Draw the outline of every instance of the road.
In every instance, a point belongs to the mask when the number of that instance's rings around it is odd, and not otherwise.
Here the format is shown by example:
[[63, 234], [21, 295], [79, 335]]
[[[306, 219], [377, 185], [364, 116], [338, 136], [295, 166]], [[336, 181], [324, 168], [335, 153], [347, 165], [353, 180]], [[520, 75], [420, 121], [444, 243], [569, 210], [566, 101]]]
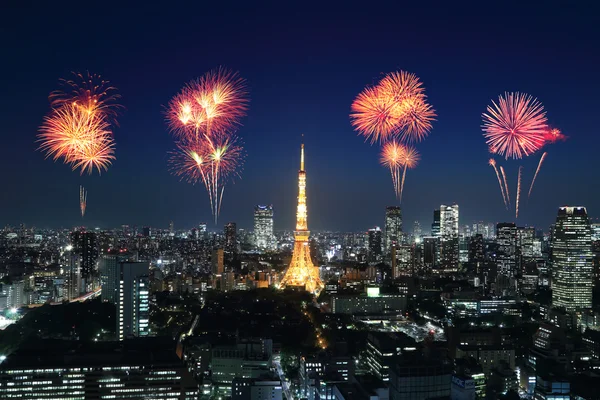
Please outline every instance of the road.
[[283, 390], [285, 395], [286, 399], [291, 400], [295, 399], [294, 398], [290, 389], [290, 386], [286, 379], [280, 363], [280, 356], [278, 355], [273, 357], [273, 364], [275, 367], [281, 381]]

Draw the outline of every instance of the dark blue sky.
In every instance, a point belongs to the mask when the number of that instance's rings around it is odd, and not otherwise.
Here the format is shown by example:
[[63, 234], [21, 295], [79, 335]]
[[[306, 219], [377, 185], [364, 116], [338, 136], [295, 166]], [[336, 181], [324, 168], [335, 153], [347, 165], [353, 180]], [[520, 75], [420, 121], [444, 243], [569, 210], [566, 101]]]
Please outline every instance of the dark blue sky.
[[[396, 204], [389, 173], [379, 165], [379, 148], [364, 142], [351, 128], [348, 115], [353, 97], [385, 72], [402, 69], [418, 74], [439, 117], [429, 138], [418, 146], [422, 159], [418, 167], [407, 174], [403, 206], [406, 225], [417, 219], [428, 227], [433, 209], [441, 204], [456, 202], [461, 206], [461, 222], [514, 220], [504, 208], [480, 129], [482, 110], [503, 91], [523, 91], [538, 97], [546, 107], [550, 124], [561, 129], [570, 139], [551, 146], [531, 199], [523, 202], [519, 223], [548, 227], [561, 204], [585, 205], [594, 217], [600, 213], [597, 158], [600, 139], [597, 131], [600, 53], [600, 11], [590, 2], [478, 2], [476, 6], [458, 6], [453, 2], [437, 2], [414, 6], [380, 3], [321, 2], [318, 6], [303, 2], [262, 2], [260, 6], [226, 1], [182, 6], [170, 1], [157, 6], [142, 3], [137, 7], [90, 2], [62, 8], [55, 2], [46, 6], [4, 6], [0, 23], [1, 64], [0, 71], [0, 134], [2, 138], [0, 224], [24, 223], [41, 227], [71, 226], [82, 223], [78, 213], [78, 192], [80, 183], [89, 188], [88, 211], [83, 223], [88, 226], [147, 225], [166, 228], [172, 219], [179, 228], [210, 220], [208, 197], [202, 187], [183, 183], [168, 173], [166, 155], [173, 143], [164, 125], [163, 107], [184, 83], [217, 66], [228, 66], [247, 79], [251, 94], [250, 110], [238, 133], [243, 138], [247, 155], [242, 178], [226, 188], [219, 225], [232, 220], [250, 229], [254, 204], [274, 204], [276, 229], [293, 229], [300, 136], [305, 134], [310, 229], [360, 230], [383, 224], [384, 206]], [[102, 75], [119, 88], [126, 109], [116, 130], [117, 159], [106, 174], [81, 177], [67, 166], [44, 159], [35, 142], [36, 130], [48, 108], [47, 96], [70, 71], [88, 71]], [[539, 156], [505, 163], [513, 187], [518, 165], [523, 165], [527, 187]]]

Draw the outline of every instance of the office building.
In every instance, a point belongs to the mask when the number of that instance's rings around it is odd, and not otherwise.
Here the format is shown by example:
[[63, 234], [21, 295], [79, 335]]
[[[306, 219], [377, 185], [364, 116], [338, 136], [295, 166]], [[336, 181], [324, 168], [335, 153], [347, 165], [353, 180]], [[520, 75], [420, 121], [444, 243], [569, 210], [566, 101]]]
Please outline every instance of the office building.
[[592, 308], [593, 267], [592, 260], [593, 259], [590, 222], [585, 207], [561, 207], [558, 212], [552, 242], [552, 268], [553, 272], [552, 293], [552, 306], [563, 308], [568, 312], [583, 311]]
[[25, 282], [21, 280], [19, 281], [14, 281], [8, 284], [2, 284], [2, 295], [0, 301], [0, 310], [7, 308], [18, 308], [26, 304], [25, 289]]
[[385, 246], [386, 254], [388, 257], [391, 251], [391, 247], [392, 243], [400, 244], [402, 240], [402, 219], [401, 208], [397, 206], [386, 206], [385, 229]]
[[87, 232], [83, 230], [76, 230], [71, 233], [71, 240], [72, 252], [80, 256], [80, 271], [82, 283], [84, 293], [93, 289], [92, 284], [93, 279], [96, 274], [96, 263], [98, 259], [98, 253], [97, 238], [95, 232]]
[[69, 301], [79, 297], [81, 290], [81, 259], [80, 255], [69, 251], [66, 255], [66, 264], [63, 270], [64, 279], [63, 290], [63, 299]]
[[116, 329], [118, 341], [132, 336], [141, 337], [149, 335], [149, 266], [148, 262], [133, 262], [125, 261], [123, 262], [117, 262], [107, 267], [112, 270], [105, 273], [112, 281], [107, 280], [107, 289], [102, 291], [107, 293], [106, 301], [111, 301], [111, 288], [116, 287], [116, 293], [114, 300], [116, 307]]
[[441, 262], [441, 266], [446, 269], [457, 269], [459, 265], [459, 206], [455, 204], [451, 206], [441, 205], [440, 208], [440, 230]]
[[102, 256], [99, 261], [99, 268], [101, 283], [101, 297], [102, 301], [116, 304], [119, 292], [121, 268], [120, 268], [119, 263], [124, 262], [138, 262], [137, 255], [138, 254], [125, 251], [113, 251], [103, 255]]
[[240, 378], [234, 378], [232, 385], [232, 400], [283, 400], [283, 392], [281, 380], [266, 376], [260, 379]]
[[438, 246], [439, 238], [437, 237], [423, 237], [423, 264], [426, 269], [430, 270], [437, 265], [437, 257], [439, 245]]
[[237, 232], [236, 223], [230, 222], [225, 225], [224, 230], [224, 250], [226, 254], [228, 259], [230, 260], [234, 259], [237, 253]]
[[254, 210], [254, 239], [256, 248], [260, 250], [273, 250], [275, 247], [275, 242], [273, 226], [273, 218], [274, 214], [272, 205], [264, 206], [266, 205], [257, 205]]
[[390, 368], [389, 387], [389, 400], [409, 400], [443, 399], [450, 398], [453, 369], [453, 365], [452, 361], [443, 355], [438, 353], [435, 349], [424, 349], [404, 353], [394, 361]]
[[413, 235], [415, 239], [416, 240], [422, 236], [422, 232], [421, 225], [419, 221], [414, 221], [413, 226]]
[[212, 250], [211, 261], [212, 271], [213, 277], [217, 276], [220, 277], [224, 272], [224, 248], [217, 248]]
[[376, 227], [369, 230], [367, 234], [368, 236], [368, 258], [370, 262], [374, 262], [381, 261], [382, 257], [382, 233], [380, 227]]
[[441, 210], [434, 210], [433, 215], [433, 222], [431, 228], [431, 236], [435, 237], [439, 237], [441, 234], [441, 225], [440, 227], [441, 221]]
[[498, 251], [496, 256], [497, 264], [497, 273], [507, 278], [514, 278], [517, 273], [517, 226], [513, 223], [498, 223], [496, 229], [496, 239], [498, 246]]
[[403, 333], [370, 332], [367, 336], [367, 341], [366, 360], [369, 371], [379, 379], [385, 382], [390, 381], [390, 367], [399, 356], [406, 353], [412, 352], [416, 350], [416, 341]]
[[198, 399], [197, 383], [175, 354], [171, 341], [166, 342], [152, 338], [128, 340], [124, 342], [100, 342], [92, 344], [83, 344], [79, 341], [71, 348], [64, 349], [68, 342], [61, 346], [50, 346], [43, 349], [22, 350], [12, 354], [0, 366], [0, 399], [41, 399], [54, 400], [75, 399], [80, 400], [121, 399], [194, 400]]
[[334, 314], [349, 314], [347, 315], [364, 314], [398, 313], [405, 310], [407, 302], [406, 295], [402, 294], [379, 294], [379, 288], [368, 288], [368, 293], [359, 295], [332, 295], [331, 300], [331, 312]]

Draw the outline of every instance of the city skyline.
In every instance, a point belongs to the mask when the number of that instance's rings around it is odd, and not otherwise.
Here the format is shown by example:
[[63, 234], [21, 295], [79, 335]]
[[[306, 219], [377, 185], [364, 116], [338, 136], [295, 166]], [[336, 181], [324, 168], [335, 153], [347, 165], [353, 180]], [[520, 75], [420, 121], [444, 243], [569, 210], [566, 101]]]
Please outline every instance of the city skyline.
[[[517, 225], [550, 226], [560, 205], [583, 205], [596, 216], [597, 190], [581, 182], [593, 182], [594, 175], [588, 164], [596, 144], [593, 95], [598, 85], [592, 66], [597, 53], [585, 51], [592, 42], [591, 17], [582, 16], [577, 5], [562, 9], [548, 2], [542, 13], [534, 6], [519, 8], [529, 26], [508, 31], [502, 27], [511, 10], [472, 10], [464, 16], [458, 8], [427, 10], [412, 5], [395, 10], [424, 17], [417, 22], [398, 24], [379, 14], [376, 22], [361, 10], [326, 6], [312, 24], [305, 24], [311, 10], [272, 9], [273, 14], [243, 8], [225, 12], [215, 4], [202, 11], [226, 27], [216, 31], [217, 22], [187, 27], [185, 36], [177, 29], [187, 17], [178, 10], [166, 10], [160, 17], [151, 10], [146, 21], [134, 30], [122, 22], [130, 17], [130, 9], [112, 16], [116, 26], [112, 31], [92, 32], [84, 40], [95, 42], [95, 47], [82, 46], [81, 38], [71, 35], [54, 40], [63, 22], [81, 24], [55, 7], [28, 13], [16, 8], [3, 40], [14, 61], [3, 66], [3, 75], [12, 77], [3, 89], [3, 131], [11, 149], [0, 164], [7, 171], [5, 195], [0, 198], [0, 223], [46, 227], [143, 225], [165, 226], [172, 220], [176, 226], [192, 226], [211, 219], [207, 196], [199, 186], [188, 186], [169, 174], [166, 158], [173, 145], [164, 123], [164, 108], [183, 83], [223, 64], [239, 72], [248, 82], [251, 100], [249, 112], [238, 132], [243, 140], [247, 154], [242, 179], [226, 187], [219, 227], [230, 220], [247, 229], [252, 227], [252, 208], [257, 204], [274, 204], [276, 230], [293, 229], [294, 186], [289, 181], [295, 173], [294, 152], [303, 133], [310, 157], [309, 203], [314, 217], [310, 226], [315, 230], [360, 231], [383, 223], [385, 206], [398, 205], [386, 170], [378, 162], [379, 147], [369, 145], [353, 131], [348, 116], [351, 101], [362, 88], [391, 70], [404, 69], [417, 73], [427, 87], [427, 94], [439, 114], [428, 140], [418, 146], [423, 160], [407, 177], [402, 205], [405, 222], [419, 221], [423, 227], [431, 224], [431, 211], [441, 204], [460, 204], [462, 221], [514, 222], [514, 215], [504, 210], [480, 128], [481, 116], [489, 102], [505, 91], [526, 91], [545, 104], [549, 120], [570, 138], [551, 148], [530, 200], [522, 204]], [[56, 88], [59, 79], [76, 70], [99, 73], [120, 89], [124, 111], [115, 134], [117, 161], [103, 176], [80, 176], [63, 165], [46, 160], [36, 151], [35, 134], [48, 108], [47, 94]], [[214, 39], [200, 58], [180, 59], [200, 44], [191, 38], [205, 35]], [[85, 218], [81, 219], [78, 193], [82, 184], [88, 193]], [[243, 34], [246, 19], [263, 28]], [[537, 158], [524, 160], [525, 171], [534, 171]], [[512, 162], [507, 170], [513, 183], [518, 164]], [[91, 13], [86, 25], [102, 19], [102, 13]], [[335, 30], [330, 30], [330, 16], [339, 16]], [[276, 38], [269, 34], [274, 27], [284, 28]], [[399, 42], [396, 38], [408, 35], [412, 40]], [[45, 59], [44, 68], [37, 68], [38, 59]], [[507, 65], [498, 60], [522, 60]], [[15, 35], [22, 37], [19, 43], [9, 40]], [[455, 25], [464, 26], [464, 31], [450, 29]], [[542, 34], [530, 36], [529, 28]], [[560, 181], [560, 190], [552, 189]]]

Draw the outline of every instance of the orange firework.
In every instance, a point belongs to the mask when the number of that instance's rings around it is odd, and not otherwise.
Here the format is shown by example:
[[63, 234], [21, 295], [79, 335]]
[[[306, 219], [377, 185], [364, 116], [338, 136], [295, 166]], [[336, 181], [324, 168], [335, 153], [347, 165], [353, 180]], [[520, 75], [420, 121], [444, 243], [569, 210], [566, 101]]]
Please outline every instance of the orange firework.
[[434, 109], [427, 103], [422, 84], [414, 74], [403, 71], [399, 71], [388, 74], [376, 85], [372, 87], [366, 87], [356, 98], [352, 104], [350, 117], [351, 123], [360, 134], [371, 139], [372, 143], [379, 141], [384, 142], [397, 136], [404, 142], [419, 141], [425, 138], [431, 129], [436, 116]]
[[382, 90], [378, 87], [366, 87], [356, 98], [352, 104], [351, 108], [352, 112], [350, 115], [351, 119], [351, 123], [358, 132], [364, 136], [371, 139], [371, 143], [378, 141], [384, 142], [394, 135], [398, 130], [401, 119], [394, 110], [395, 105], [392, 97], [383, 95]]
[[172, 132], [176, 137], [200, 140], [201, 135], [210, 140], [216, 135], [225, 133], [235, 127], [246, 113], [248, 102], [245, 81], [236, 73], [220, 68], [208, 73], [198, 79], [187, 84], [170, 102], [167, 112], [167, 121]]
[[406, 150], [404, 146], [399, 144], [394, 140], [383, 145], [381, 155], [381, 164], [389, 168], [392, 176], [392, 179], [395, 192], [398, 198], [400, 197], [400, 168], [402, 165], [402, 159], [404, 158], [404, 154]]
[[170, 162], [174, 174], [193, 183], [202, 181], [208, 191], [211, 208], [216, 224], [220, 209], [225, 183], [229, 175], [237, 173], [242, 161], [242, 148], [236, 144], [236, 139], [231, 132], [240, 122], [248, 107], [247, 92], [245, 82], [238, 74], [219, 68], [188, 84], [171, 100], [167, 109], [167, 122], [172, 133], [178, 140], [177, 149], [172, 155]]
[[400, 192], [399, 199], [401, 203], [402, 198], [403, 188], [404, 186], [407, 169], [412, 169], [417, 165], [420, 158], [419, 154], [415, 148], [409, 146], [405, 146], [403, 154], [401, 156], [400, 161], [404, 168], [403, 172], [402, 179], [400, 186]]
[[67, 90], [58, 90], [51, 93], [49, 97], [51, 104], [53, 108], [59, 108], [66, 104], [71, 103], [75, 104], [81, 107], [89, 113], [99, 113], [116, 123], [117, 112], [121, 107], [117, 102], [121, 96], [116, 92], [116, 88], [110, 85], [110, 82], [103, 79], [98, 75], [88, 73], [84, 74], [72, 72], [73, 78], [68, 80], [66, 79], [61, 79], [62, 84]]
[[81, 168], [81, 175], [87, 170], [90, 174], [93, 169], [106, 170], [114, 158], [114, 141], [110, 130], [110, 126], [105, 117], [100, 114], [91, 113], [74, 103], [66, 103], [46, 116], [38, 134], [38, 138], [41, 143], [39, 149], [45, 152], [47, 158], [52, 157], [55, 161], [62, 158], [64, 162], [72, 166], [73, 170]]

